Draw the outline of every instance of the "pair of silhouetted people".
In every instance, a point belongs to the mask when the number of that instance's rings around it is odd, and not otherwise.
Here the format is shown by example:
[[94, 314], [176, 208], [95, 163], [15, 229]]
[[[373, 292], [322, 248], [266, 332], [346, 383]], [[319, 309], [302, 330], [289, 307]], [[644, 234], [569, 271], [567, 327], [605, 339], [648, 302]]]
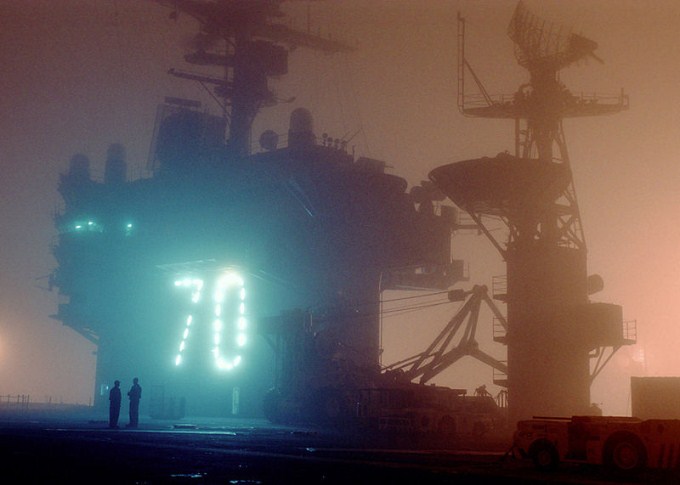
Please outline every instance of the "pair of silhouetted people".
[[[141, 399], [142, 389], [138, 382], [138, 378], [133, 378], [133, 384], [128, 394], [130, 402], [129, 409], [129, 424], [125, 427], [132, 428], [138, 428], [139, 412], [139, 404]], [[110, 403], [109, 424], [109, 428], [118, 428], [118, 422], [122, 397], [121, 399], [120, 381], [116, 380], [114, 383], [114, 387], [110, 389], [109, 398]]]

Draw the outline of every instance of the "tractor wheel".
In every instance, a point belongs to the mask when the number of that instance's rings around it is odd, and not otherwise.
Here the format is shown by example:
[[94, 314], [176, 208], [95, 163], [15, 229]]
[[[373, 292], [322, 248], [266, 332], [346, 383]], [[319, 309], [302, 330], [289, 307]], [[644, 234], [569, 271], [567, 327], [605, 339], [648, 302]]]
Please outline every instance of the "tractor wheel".
[[540, 441], [533, 444], [529, 452], [529, 454], [533, 461], [536, 468], [542, 471], [554, 471], [557, 467], [559, 463], [559, 456], [557, 450], [553, 444], [547, 441]]
[[638, 471], [644, 467], [646, 462], [646, 452], [644, 446], [638, 437], [632, 434], [627, 433], [621, 435], [612, 437], [608, 442], [606, 446], [604, 455], [605, 463], [609, 468], [617, 472], [628, 473], [633, 473]]

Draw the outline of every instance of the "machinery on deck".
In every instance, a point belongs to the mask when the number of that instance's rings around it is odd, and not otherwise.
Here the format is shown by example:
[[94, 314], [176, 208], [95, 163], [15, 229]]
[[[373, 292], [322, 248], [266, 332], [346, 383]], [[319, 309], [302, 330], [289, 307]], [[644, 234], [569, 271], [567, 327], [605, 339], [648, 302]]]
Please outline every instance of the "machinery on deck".
[[[428, 363], [438, 368], [429, 371], [427, 378], [418, 383], [412, 382], [413, 375], [399, 366], [360, 366], [351, 356], [351, 349], [347, 349], [342, 340], [342, 332], [356, 316], [342, 311], [330, 311], [320, 315], [313, 315], [308, 312], [294, 311], [279, 317], [262, 321], [260, 329], [274, 344], [277, 361], [274, 387], [265, 398], [265, 414], [271, 421], [287, 423], [313, 422], [336, 426], [355, 426], [381, 432], [401, 432], [424, 436], [479, 437], [505, 424], [505, 411], [488, 392], [481, 388], [472, 397], [464, 390], [426, 384], [426, 382], [451, 364], [449, 352], [435, 357], [429, 350], [419, 355]], [[459, 321], [470, 313], [465, 305], [452, 321]], [[465, 351], [465, 345], [471, 345], [468, 340], [459, 350]], [[418, 367], [411, 365], [415, 373]]]
[[477, 394], [468, 396], [466, 390], [405, 382], [400, 384], [360, 390], [357, 397], [357, 421], [360, 428], [385, 433], [392, 433], [448, 439], [480, 439], [488, 433], [501, 429], [506, 423], [505, 410], [499, 407], [491, 394]]
[[583, 463], [607, 466], [615, 471], [633, 473], [645, 467], [661, 469], [677, 469], [680, 462], [678, 447], [680, 440], [680, 420], [641, 420], [636, 418], [592, 416], [575, 416], [571, 418], [536, 418], [518, 422], [513, 445], [514, 453], [519, 457], [532, 459], [537, 467], [542, 470], [553, 470], [562, 462]]

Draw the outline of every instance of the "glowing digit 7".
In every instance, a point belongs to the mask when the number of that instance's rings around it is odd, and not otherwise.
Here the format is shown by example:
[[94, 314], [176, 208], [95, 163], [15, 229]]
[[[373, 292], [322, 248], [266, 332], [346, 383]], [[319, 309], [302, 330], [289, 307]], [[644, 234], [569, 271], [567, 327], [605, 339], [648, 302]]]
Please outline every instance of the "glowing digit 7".
[[[235, 272], [229, 271], [219, 276], [214, 283], [212, 320], [213, 318], [213, 334], [212, 350], [215, 366], [221, 370], [231, 370], [243, 361], [239, 350], [246, 345], [247, 338], [246, 332], [247, 324], [245, 306], [245, 288], [243, 278]], [[175, 286], [188, 288], [192, 288], [192, 302], [196, 304], [202, 299], [203, 280], [186, 278], [175, 282]], [[194, 321], [193, 314], [189, 314], [186, 320], [186, 324], [175, 363], [178, 367], [182, 362], [190, 327]], [[225, 330], [229, 331], [226, 338], [225, 337]]]
[[[201, 295], [204, 284], [203, 280], [195, 278], [196, 279], [186, 278], [184, 279], [175, 281], [175, 286], [178, 287], [192, 288], [192, 294], [191, 299], [194, 304], [197, 304], [201, 299]], [[183, 359], [183, 354], [186, 348], [186, 343], [189, 336], [191, 326], [194, 318], [192, 313], [186, 317], [185, 326], [180, 344], [178, 353], [175, 359], [175, 365], [179, 366]]]

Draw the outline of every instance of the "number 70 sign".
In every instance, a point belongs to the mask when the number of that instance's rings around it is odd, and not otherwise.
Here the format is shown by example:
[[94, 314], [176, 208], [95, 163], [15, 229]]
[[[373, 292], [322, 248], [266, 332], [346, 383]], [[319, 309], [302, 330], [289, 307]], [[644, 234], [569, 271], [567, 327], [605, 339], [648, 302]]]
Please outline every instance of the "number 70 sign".
[[[234, 271], [228, 271], [221, 274], [207, 284], [203, 278], [191, 277], [175, 280], [175, 287], [187, 290], [190, 295], [192, 305], [208, 304], [212, 306], [212, 312], [206, 312], [206, 319], [212, 319], [212, 351], [216, 368], [228, 371], [241, 364], [241, 349], [245, 346], [247, 339], [246, 333], [247, 325], [245, 314], [245, 299], [246, 295], [243, 277]], [[192, 312], [187, 315], [178, 352], [175, 359], [175, 366], [181, 366], [191, 333], [192, 327], [197, 324], [195, 316], [196, 312]], [[204, 293], [212, 294], [212, 299], [205, 301]]]

